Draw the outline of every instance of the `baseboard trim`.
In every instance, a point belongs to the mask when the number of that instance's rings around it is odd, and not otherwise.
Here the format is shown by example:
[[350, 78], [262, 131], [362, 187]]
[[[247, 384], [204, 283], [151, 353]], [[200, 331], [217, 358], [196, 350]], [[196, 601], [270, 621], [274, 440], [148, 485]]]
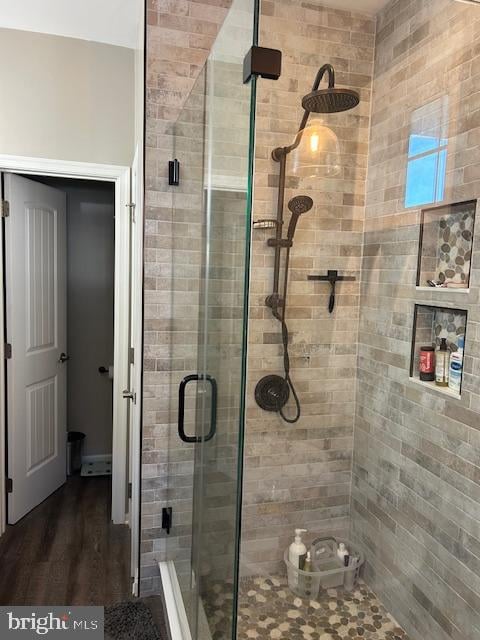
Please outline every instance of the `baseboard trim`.
[[86, 455], [82, 456], [82, 463], [87, 463], [103, 461], [112, 461], [112, 454], [100, 454], [96, 455]]
[[191, 633], [181, 591], [173, 561], [158, 562], [159, 566], [162, 583], [166, 612], [168, 619], [171, 640], [192, 640]]

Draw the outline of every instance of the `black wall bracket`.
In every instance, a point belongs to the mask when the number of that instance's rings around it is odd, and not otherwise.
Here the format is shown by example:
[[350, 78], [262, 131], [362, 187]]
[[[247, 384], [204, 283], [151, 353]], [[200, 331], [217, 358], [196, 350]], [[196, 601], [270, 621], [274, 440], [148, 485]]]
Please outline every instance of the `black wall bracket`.
[[329, 313], [333, 312], [335, 305], [335, 297], [336, 281], [355, 281], [355, 277], [351, 276], [339, 276], [337, 270], [328, 270], [327, 275], [312, 275], [308, 276], [308, 280], [313, 281], [320, 281], [329, 282], [331, 286], [331, 293], [329, 301]]
[[166, 507], [162, 508], [162, 529], [166, 531], [167, 534], [170, 534], [171, 526], [172, 528], [173, 512], [172, 507]]
[[168, 171], [169, 185], [174, 186], [178, 186], [180, 182], [180, 164], [177, 158], [168, 162]]
[[256, 46], [253, 46], [246, 55], [243, 66], [243, 82], [247, 84], [254, 75], [267, 79], [278, 80], [281, 74], [282, 58], [282, 53], [280, 50]]

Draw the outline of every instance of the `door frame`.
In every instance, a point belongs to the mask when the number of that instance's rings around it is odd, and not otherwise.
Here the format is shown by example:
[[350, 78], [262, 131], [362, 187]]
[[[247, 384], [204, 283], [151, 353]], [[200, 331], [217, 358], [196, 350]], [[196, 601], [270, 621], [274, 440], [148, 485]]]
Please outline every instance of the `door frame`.
[[[112, 482], [112, 508], [111, 517], [114, 524], [124, 524], [136, 514], [128, 514], [128, 401], [123, 398], [123, 391], [129, 388], [129, 349], [130, 305], [128, 284], [130, 276], [129, 251], [130, 208], [130, 167], [61, 160], [5, 155], [0, 154], [0, 172], [18, 173], [113, 182], [115, 189], [115, 266], [114, 295], [114, 361], [113, 400]], [[5, 374], [4, 367], [0, 365], [0, 536], [4, 533], [6, 526], [6, 506], [5, 467], [6, 419]], [[4, 361], [4, 315], [5, 308], [4, 287], [0, 286], [0, 361]], [[4, 244], [3, 224], [0, 228], [0, 276], [3, 283]], [[132, 477], [132, 492], [138, 491], [140, 478]], [[133, 272], [131, 277], [142, 278], [142, 274]], [[141, 308], [136, 311], [141, 314]]]

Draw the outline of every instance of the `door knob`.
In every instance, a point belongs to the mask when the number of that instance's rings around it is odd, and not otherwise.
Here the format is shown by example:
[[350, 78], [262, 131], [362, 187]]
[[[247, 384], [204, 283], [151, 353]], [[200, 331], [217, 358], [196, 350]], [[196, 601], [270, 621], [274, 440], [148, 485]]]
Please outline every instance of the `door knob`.
[[58, 362], [60, 363], [64, 363], [70, 359], [70, 356], [62, 352], [59, 358]]
[[135, 405], [136, 401], [136, 393], [129, 390], [124, 390], [122, 394], [123, 398], [125, 399], [132, 400]]

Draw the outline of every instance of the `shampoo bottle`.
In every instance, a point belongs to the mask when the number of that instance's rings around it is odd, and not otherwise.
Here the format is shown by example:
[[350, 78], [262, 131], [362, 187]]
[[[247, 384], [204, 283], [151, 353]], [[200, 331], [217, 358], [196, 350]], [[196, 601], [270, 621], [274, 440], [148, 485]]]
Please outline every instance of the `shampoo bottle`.
[[342, 567], [345, 566], [345, 558], [349, 556], [349, 552], [346, 547], [347, 546], [343, 543], [339, 543], [337, 551], [337, 555], [341, 563]]
[[302, 533], [307, 531], [304, 529], [295, 529], [295, 538], [289, 548], [289, 561], [295, 568], [303, 570], [304, 565], [307, 555], [307, 549], [301, 538]]
[[448, 385], [451, 390], [460, 393], [462, 380], [463, 366], [464, 339], [460, 338], [458, 342], [458, 350], [451, 353], [450, 359], [449, 372]]
[[450, 360], [449, 352], [447, 344], [446, 338], [442, 338], [441, 343], [436, 355], [435, 370], [435, 381], [436, 385], [446, 387], [444, 386], [448, 386], [448, 375]]
[[311, 572], [312, 570], [312, 566], [311, 555], [310, 551], [307, 551], [306, 559], [305, 560], [304, 564], [303, 571], [307, 572]]

